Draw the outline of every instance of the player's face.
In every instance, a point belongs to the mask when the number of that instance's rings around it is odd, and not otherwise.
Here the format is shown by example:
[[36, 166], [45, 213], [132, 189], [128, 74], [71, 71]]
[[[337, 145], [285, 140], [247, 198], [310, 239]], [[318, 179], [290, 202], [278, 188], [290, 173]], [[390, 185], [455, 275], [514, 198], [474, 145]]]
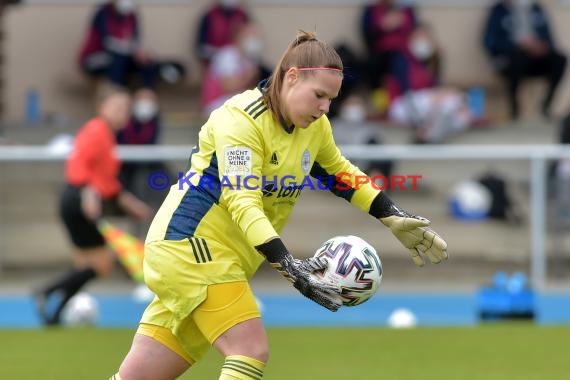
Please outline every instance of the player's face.
[[321, 70], [303, 75], [295, 68], [291, 68], [285, 75], [284, 84], [282, 94], [282, 109], [281, 111], [287, 122], [291, 123], [300, 128], [306, 128], [312, 123], [324, 114], [328, 113], [331, 101], [337, 97], [342, 83], [342, 77], [337, 71]]
[[103, 116], [114, 130], [118, 130], [126, 126], [126, 124], [130, 116], [130, 111], [131, 101], [129, 96], [125, 94], [114, 94], [108, 99], [103, 103], [101, 110]]

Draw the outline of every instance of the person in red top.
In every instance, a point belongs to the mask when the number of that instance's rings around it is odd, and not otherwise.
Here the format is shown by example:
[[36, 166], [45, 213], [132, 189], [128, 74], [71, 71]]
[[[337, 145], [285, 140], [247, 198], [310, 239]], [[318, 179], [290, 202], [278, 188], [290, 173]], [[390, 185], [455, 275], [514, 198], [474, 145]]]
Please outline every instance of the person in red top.
[[411, 35], [417, 23], [417, 18], [414, 8], [406, 5], [400, 5], [396, 0], [378, 0], [364, 7], [361, 22], [361, 33], [367, 49], [367, 70], [369, 77], [370, 83], [374, 89], [383, 84], [384, 77], [391, 68], [394, 54], [405, 50]]
[[219, 0], [209, 9], [201, 17], [196, 38], [196, 47], [198, 56], [205, 68], [208, 66], [213, 55], [222, 48], [233, 43], [235, 33], [240, 27], [252, 19], [247, 11], [241, 4], [241, 0]]
[[130, 113], [131, 98], [127, 93], [116, 91], [102, 96], [97, 116], [87, 122], [80, 130], [75, 139], [73, 150], [66, 161], [65, 170], [65, 187], [61, 194], [59, 212], [74, 248], [74, 268], [40, 290], [35, 294], [41, 319], [45, 324], [55, 325], [60, 323], [60, 314], [68, 300], [74, 295], [91, 279], [108, 275], [113, 268], [114, 258], [112, 251], [107, 247], [103, 237], [96, 227], [96, 220], [102, 216], [103, 203], [114, 202], [128, 214], [140, 220], [149, 219], [152, 210], [132, 194], [124, 190], [118, 179], [121, 164], [115, 153], [115, 133], [125, 125]]
[[143, 48], [140, 34], [140, 24], [135, 0], [111, 0], [98, 5], [92, 18], [89, 27], [79, 51], [78, 62], [82, 71], [89, 77], [103, 77], [114, 85], [124, 86], [128, 85], [132, 76], [136, 77], [143, 86], [154, 89], [159, 73], [159, 65], [156, 59], [148, 50]]

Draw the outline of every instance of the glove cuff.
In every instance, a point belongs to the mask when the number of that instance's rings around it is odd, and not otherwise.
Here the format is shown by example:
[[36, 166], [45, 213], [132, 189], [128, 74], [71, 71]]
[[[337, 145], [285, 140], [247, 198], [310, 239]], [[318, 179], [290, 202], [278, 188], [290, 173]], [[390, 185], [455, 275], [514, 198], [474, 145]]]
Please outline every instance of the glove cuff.
[[380, 219], [394, 215], [399, 216], [406, 216], [406, 213], [398, 208], [394, 203], [384, 192], [380, 192], [373, 200], [370, 207], [369, 214], [376, 218]]
[[271, 263], [279, 263], [283, 261], [286, 257], [290, 255], [282, 240], [277, 237], [265, 243], [259, 245], [254, 247]]

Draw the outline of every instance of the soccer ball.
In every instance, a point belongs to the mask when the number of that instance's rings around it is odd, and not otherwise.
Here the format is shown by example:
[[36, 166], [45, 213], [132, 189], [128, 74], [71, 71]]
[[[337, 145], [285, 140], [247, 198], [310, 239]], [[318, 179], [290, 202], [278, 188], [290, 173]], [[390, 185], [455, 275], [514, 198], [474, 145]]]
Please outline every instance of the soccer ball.
[[99, 316], [99, 306], [97, 300], [91, 295], [82, 291], [70, 299], [62, 311], [62, 320], [65, 326], [88, 326], [96, 324]]
[[382, 266], [381, 261], [374, 248], [364, 240], [356, 236], [348, 235], [350, 236], [336, 236], [323, 243], [321, 247], [315, 253], [314, 257], [325, 257], [328, 261], [328, 267], [322, 272], [314, 273], [325, 281], [333, 284], [340, 285], [342, 301], [344, 306], [355, 306], [361, 304], [371, 298], [376, 292], [380, 284], [382, 277]]

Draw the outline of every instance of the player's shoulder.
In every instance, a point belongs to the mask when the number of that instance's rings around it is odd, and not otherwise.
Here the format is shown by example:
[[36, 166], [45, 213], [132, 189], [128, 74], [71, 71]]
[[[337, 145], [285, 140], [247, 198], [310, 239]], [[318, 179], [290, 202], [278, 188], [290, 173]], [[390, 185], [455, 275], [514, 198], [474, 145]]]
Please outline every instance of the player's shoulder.
[[220, 107], [213, 112], [210, 117], [209, 122], [215, 125], [222, 124], [226, 127], [230, 124], [237, 125], [253, 125], [260, 128], [267, 122], [266, 117], [271, 114], [261, 93], [258, 89], [251, 89], [243, 92], [230, 98]]
[[253, 120], [257, 120], [262, 114], [268, 111], [267, 105], [260, 90], [257, 88], [245, 91], [233, 97], [226, 102], [226, 105], [231, 111], [241, 113], [248, 116]]

